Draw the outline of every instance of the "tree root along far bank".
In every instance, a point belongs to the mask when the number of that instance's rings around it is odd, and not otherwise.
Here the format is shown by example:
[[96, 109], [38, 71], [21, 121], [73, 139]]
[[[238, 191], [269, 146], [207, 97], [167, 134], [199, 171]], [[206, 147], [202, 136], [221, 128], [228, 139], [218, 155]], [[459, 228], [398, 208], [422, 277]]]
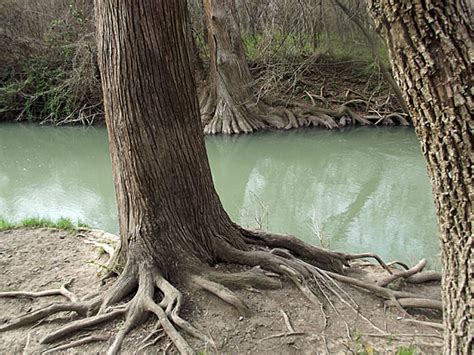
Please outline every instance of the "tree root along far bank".
[[[250, 270], [233, 273], [222, 272], [204, 264], [181, 268], [184, 276], [179, 284], [188, 289], [202, 289], [214, 295], [236, 309], [241, 315], [249, 315], [253, 311], [231, 290], [239, 287], [274, 288], [282, 287], [279, 278], [289, 279], [297, 287], [314, 307], [322, 307], [324, 299], [332, 305], [331, 296], [340, 300], [361, 316], [361, 310], [353, 298], [340, 286], [339, 282], [346, 283], [385, 299], [387, 305], [396, 307], [406, 314], [404, 307], [415, 307], [440, 309], [441, 302], [408, 292], [395, 291], [385, 287], [395, 280], [421, 275], [426, 262], [423, 260], [414, 267], [404, 271], [393, 271], [375, 254], [361, 254], [355, 255], [331, 252], [307, 244], [294, 237], [238, 228], [248, 244], [254, 246], [248, 250], [237, 249], [220, 241], [221, 262], [249, 266]], [[41, 343], [51, 343], [77, 332], [82, 331], [117, 318], [125, 319], [108, 350], [108, 354], [117, 354], [127, 334], [150, 314], [155, 315], [157, 320], [156, 328], [144, 341], [144, 347], [151, 346], [166, 335], [181, 354], [194, 354], [193, 350], [183, 336], [183, 332], [199, 339], [218, 352], [213, 339], [181, 317], [180, 312], [183, 302], [183, 294], [165, 278], [154, 260], [150, 259], [137, 262], [129, 262], [110, 288], [103, 293], [90, 299], [79, 301], [75, 295], [66, 289], [67, 284], [58, 289], [39, 292], [1, 292], [0, 297], [38, 297], [61, 294], [71, 302], [52, 303], [48, 306], [12, 319], [9, 323], [0, 327], [0, 331], [6, 331], [37, 322], [59, 312], [74, 312], [84, 317], [71, 322], [41, 339]], [[350, 268], [349, 261], [367, 257], [374, 257], [389, 273], [376, 284], [343, 275], [342, 264]], [[57, 346], [63, 349], [93, 341], [106, 340], [101, 336], [94, 334], [90, 337]], [[363, 319], [381, 334], [386, 333], [362, 315]], [[291, 324], [283, 312], [286, 324], [291, 334]], [[128, 295], [135, 291], [134, 297], [126, 301]], [[332, 264], [327, 260], [339, 260]], [[148, 341], [158, 334], [156, 340]], [[318, 294], [324, 296], [321, 300]]]
[[[307, 96], [311, 99], [312, 105], [295, 103], [290, 106], [280, 100], [262, 99], [257, 102], [239, 104], [233, 101], [227, 102], [223, 98], [219, 99], [209, 94], [206, 88], [200, 98], [201, 114], [205, 134], [235, 134], [248, 133], [273, 128], [286, 130], [303, 127], [321, 127], [327, 129], [334, 129], [357, 125], [368, 126], [410, 126], [410, 121], [406, 113], [396, 112], [386, 112], [375, 108], [368, 110], [369, 102], [362, 99], [353, 99], [345, 102], [335, 109], [316, 106], [316, 100], [327, 100], [322, 97], [306, 92]], [[353, 109], [357, 107], [363, 108], [367, 113], [362, 115]]]

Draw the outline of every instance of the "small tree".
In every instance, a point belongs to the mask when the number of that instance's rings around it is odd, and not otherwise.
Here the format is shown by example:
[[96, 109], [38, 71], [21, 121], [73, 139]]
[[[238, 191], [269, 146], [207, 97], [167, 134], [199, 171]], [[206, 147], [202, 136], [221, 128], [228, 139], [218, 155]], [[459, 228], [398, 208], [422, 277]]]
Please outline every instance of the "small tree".
[[443, 265], [443, 287], [445, 342], [444, 354], [472, 354], [474, 334], [474, 244], [472, 231], [474, 186], [472, 171], [473, 163], [473, 116], [474, 108], [473, 87], [473, 48], [474, 30], [469, 5], [466, 1], [442, 2], [417, 0], [407, 1], [369, 0], [368, 7], [379, 29], [387, 40], [393, 70], [411, 113], [426, 161], [434, 195], [440, 236]]

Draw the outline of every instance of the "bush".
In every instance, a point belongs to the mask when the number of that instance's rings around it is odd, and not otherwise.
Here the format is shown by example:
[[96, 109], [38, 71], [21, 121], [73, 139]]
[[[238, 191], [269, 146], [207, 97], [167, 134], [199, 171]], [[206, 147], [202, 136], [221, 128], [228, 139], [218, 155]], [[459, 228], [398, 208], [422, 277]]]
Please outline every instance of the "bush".
[[66, 123], [79, 122], [85, 124], [92, 124], [96, 118], [102, 114], [100, 84], [97, 66], [92, 2], [76, 0], [72, 2], [64, 0], [37, 1], [33, 0], [14, 1], [8, 0], [0, 3], [0, 54], [0, 120], [22, 120], [48, 122], [56, 125]]

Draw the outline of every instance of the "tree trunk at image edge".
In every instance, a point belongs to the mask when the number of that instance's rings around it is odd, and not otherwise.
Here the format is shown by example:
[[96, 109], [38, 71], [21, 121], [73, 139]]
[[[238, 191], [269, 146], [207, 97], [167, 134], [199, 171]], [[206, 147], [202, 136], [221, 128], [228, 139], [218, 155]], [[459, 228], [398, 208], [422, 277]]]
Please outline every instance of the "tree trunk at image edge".
[[253, 82], [244, 53], [244, 48], [241, 38], [237, 12], [234, 0], [203, 0], [208, 32], [208, 43], [210, 55], [209, 82], [200, 99], [201, 109], [201, 116], [204, 127], [204, 132], [208, 134], [223, 133], [227, 134], [238, 133], [249, 133], [267, 126], [260, 117], [262, 103], [258, 101], [253, 91]]
[[119, 214], [121, 244], [116, 261], [131, 263], [149, 259], [159, 263], [159, 270], [168, 273], [177, 262], [191, 264], [194, 257], [200, 261], [211, 262], [215, 259], [215, 240], [224, 240], [231, 245], [242, 246], [241, 238], [231, 238], [236, 234], [230, 220], [224, 210], [214, 189], [200, 125], [198, 108], [188, 49], [191, 43], [187, 26], [185, 1], [162, 2], [129, 0], [116, 3], [109, 1], [97, 1], [97, 23], [99, 38], [99, 61], [102, 74], [104, 102]]
[[472, 175], [473, 141], [472, 132], [474, 128], [473, 119], [474, 106], [473, 91], [473, 62], [474, 56], [472, 15], [466, 1], [438, 2], [418, 0], [406, 1], [373, 0], [368, 2], [369, 10], [374, 18], [379, 31], [383, 33], [388, 43], [393, 70], [412, 115], [416, 131], [426, 160], [434, 194], [438, 225], [441, 236], [441, 248], [443, 264], [443, 290], [445, 341], [444, 354], [472, 354], [474, 330], [474, 272], [472, 224], [473, 216], [473, 179]]

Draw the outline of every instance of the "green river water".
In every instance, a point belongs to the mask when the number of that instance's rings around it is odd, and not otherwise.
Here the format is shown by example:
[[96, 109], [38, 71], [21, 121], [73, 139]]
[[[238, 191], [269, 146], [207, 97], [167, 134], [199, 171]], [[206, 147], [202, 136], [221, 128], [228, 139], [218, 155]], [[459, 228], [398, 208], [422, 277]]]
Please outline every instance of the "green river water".
[[[319, 245], [321, 236], [324, 244], [335, 250], [356, 252], [369, 251], [376, 252], [388, 261], [397, 259], [412, 264], [424, 256], [428, 259], [432, 268], [439, 269], [439, 249], [434, 210], [429, 182], [417, 139], [412, 129], [396, 128], [359, 128], [343, 131], [301, 130], [286, 132], [269, 132], [244, 136], [227, 137], [219, 136], [206, 138], [209, 157], [216, 186], [225, 208], [234, 220], [245, 226], [260, 226], [271, 231], [294, 234], [311, 243]], [[62, 216], [82, 221], [95, 227], [118, 233], [115, 199], [105, 128], [64, 127], [54, 128], [35, 125], [1, 124], [0, 129], [0, 217], [14, 222], [29, 217], [46, 217], [54, 220]]]

